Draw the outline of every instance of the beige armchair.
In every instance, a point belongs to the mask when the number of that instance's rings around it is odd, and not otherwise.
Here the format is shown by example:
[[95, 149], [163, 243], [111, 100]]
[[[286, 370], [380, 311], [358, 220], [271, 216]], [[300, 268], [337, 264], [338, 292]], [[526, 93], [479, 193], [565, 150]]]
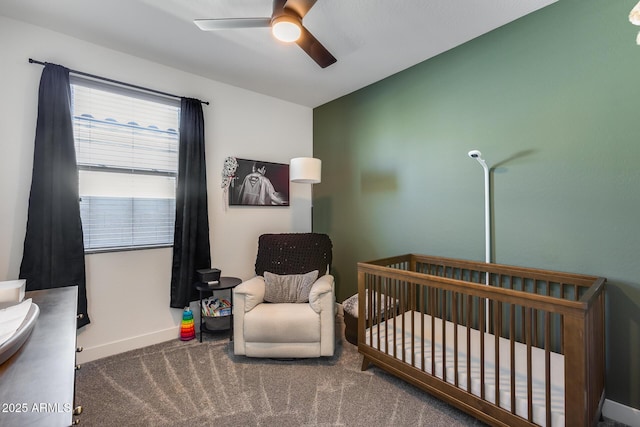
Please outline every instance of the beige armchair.
[[256, 264], [257, 276], [242, 283], [233, 289], [234, 354], [252, 357], [301, 358], [333, 356], [335, 348], [335, 302], [334, 279], [329, 273], [332, 245], [328, 235], [313, 233], [295, 233], [291, 234], [267, 234], [260, 236]]

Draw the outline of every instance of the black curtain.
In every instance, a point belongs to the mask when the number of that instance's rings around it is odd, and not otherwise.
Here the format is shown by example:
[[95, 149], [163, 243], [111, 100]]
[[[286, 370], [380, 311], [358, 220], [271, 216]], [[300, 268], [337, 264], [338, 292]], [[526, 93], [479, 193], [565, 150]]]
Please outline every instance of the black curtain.
[[198, 99], [182, 98], [181, 103], [178, 177], [177, 186], [171, 288], [171, 307], [180, 308], [188, 306], [189, 302], [198, 299], [198, 294], [194, 287], [197, 269], [210, 268], [211, 264], [210, 253], [205, 156], [204, 121], [201, 103]]
[[78, 315], [78, 327], [88, 324], [84, 251], [82, 227], [80, 216], [78, 178], [71, 114], [71, 98], [68, 69], [58, 65], [46, 63], [40, 81], [31, 189], [29, 199], [27, 226], [19, 278], [26, 279], [26, 287], [28, 291], [78, 285]]

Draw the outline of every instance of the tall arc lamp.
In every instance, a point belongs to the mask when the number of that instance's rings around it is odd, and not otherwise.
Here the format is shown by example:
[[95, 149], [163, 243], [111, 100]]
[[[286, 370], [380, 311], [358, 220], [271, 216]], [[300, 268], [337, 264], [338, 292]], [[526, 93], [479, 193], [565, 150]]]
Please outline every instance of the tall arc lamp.
[[311, 231], [313, 231], [313, 184], [321, 183], [321, 160], [316, 158], [308, 157], [298, 157], [290, 159], [290, 181], [296, 183], [311, 184]]

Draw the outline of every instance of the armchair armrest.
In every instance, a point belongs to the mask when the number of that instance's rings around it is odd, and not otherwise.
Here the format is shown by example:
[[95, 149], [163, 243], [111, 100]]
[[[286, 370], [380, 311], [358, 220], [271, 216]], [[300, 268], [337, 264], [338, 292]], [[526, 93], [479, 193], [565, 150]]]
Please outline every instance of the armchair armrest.
[[321, 277], [312, 285], [309, 296], [309, 303], [311, 307], [315, 312], [320, 313], [325, 308], [329, 308], [333, 309], [334, 297], [334, 277], [328, 274]]
[[[234, 288], [234, 296], [243, 300], [238, 302], [240, 306], [244, 305], [244, 312], [247, 312], [251, 310], [256, 306], [264, 301], [265, 287], [264, 278], [261, 276], [257, 276], [242, 283]], [[236, 305], [236, 301], [234, 301], [234, 306]]]

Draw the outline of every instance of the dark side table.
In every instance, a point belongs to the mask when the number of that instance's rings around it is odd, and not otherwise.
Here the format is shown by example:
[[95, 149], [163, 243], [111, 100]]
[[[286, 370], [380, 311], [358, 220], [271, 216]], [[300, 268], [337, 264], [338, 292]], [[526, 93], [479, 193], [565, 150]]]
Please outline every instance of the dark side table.
[[233, 340], [233, 291], [230, 292], [230, 301], [231, 307], [230, 314], [225, 316], [219, 316], [222, 317], [229, 317], [230, 325], [229, 329], [213, 330], [207, 328], [205, 322], [205, 317], [202, 311], [202, 304], [203, 298], [209, 294], [213, 295], [217, 291], [232, 289], [243, 282], [240, 278], [232, 277], [220, 277], [218, 283], [209, 285], [208, 283], [198, 282], [195, 284], [195, 288], [199, 291], [199, 296], [200, 304], [199, 308], [200, 312], [200, 342], [202, 342], [202, 333], [208, 333], [213, 334], [228, 330], [229, 330], [230, 340]]

